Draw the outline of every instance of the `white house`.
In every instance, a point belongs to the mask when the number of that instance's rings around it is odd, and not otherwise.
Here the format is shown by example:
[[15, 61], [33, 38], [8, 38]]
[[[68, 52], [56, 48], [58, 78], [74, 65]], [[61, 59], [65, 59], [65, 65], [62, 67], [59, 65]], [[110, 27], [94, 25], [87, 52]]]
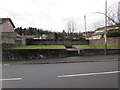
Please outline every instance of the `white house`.
[[[98, 28], [98, 29], [94, 31], [96, 32], [92, 34], [92, 39], [101, 39], [103, 36], [105, 32], [105, 27], [101, 27], [103, 28]], [[111, 30], [118, 30], [120, 28], [116, 25], [111, 25], [113, 26], [107, 26], [107, 32]]]

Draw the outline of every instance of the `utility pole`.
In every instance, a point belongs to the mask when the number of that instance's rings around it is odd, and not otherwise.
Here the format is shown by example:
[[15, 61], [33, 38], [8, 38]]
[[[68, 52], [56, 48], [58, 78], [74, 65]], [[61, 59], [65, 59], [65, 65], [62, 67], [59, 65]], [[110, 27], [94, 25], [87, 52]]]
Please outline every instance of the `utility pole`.
[[85, 34], [85, 40], [87, 35], [86, 30], [86, 16], [84, 14], [84, 22]]
[[105, 0], [105, 27], [104, 36], [105, 44], [104, 42], [105, 46], [104, 55], [107, 55], [107, 34], [106, 36], [107, 32], [107, 0]]
[[0, 18], [0, 48], [1, 50], [2, 42], [2, 18]]
[[[118, 3], [118, 29], [120, 32], [120, 0]], [[119, 47], [120, 43], [119, 38], [118, 37], [118, 42], [119, 40], [118, 45]], [[118, 53], [120, 52], [119, 50]]]
[[118, 3], [118, 18], [119, 22], [117, 23], [120, 23], [120, 0]]

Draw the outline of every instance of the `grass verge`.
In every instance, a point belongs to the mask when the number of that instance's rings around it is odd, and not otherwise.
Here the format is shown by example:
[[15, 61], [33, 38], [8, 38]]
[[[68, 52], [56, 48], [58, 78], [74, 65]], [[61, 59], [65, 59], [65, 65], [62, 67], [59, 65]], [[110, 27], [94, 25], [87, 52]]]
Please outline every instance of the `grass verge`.
[[24, 46], [17, 46], [6, 48], [4, 49], [65, 49], [65, 46], [63, 45], [26, 45]]
[[[103, 45], [72, 45], [75, 47], [82, 49], [104, 49], [106, 47]], [[120, 46], [107, 46], [107, 49], [120, 49]]]

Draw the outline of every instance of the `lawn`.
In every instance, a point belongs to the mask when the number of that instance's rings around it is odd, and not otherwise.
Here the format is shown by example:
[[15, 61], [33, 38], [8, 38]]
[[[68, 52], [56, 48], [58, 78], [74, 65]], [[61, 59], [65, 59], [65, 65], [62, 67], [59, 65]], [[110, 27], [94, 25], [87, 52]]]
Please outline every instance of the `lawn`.
[[63, 45], [26, 45], [24, 46], [17, 46], [6, 48], [4, 49], [65, 49], [65, 46]]
[[[81, 49], [104, 49], [106, 47], [103, 45], [74, 45], [72, 46], [77, 47]], [[120, 46], [107, 46], [107, 49], [120, 49]]]
[[[6, 48], [4, 49], [65, 49], [65, 46], [63, 45], [26, 45], [24, 46], [17, 46]], [[77, 47], [81, 49], [103, 49], [106, 47], [103, 45], [73, 45], [73, 47]], [[120, 45], [119, 47], [117, 46], [107, 46], [107, 49], [120, 49]]]

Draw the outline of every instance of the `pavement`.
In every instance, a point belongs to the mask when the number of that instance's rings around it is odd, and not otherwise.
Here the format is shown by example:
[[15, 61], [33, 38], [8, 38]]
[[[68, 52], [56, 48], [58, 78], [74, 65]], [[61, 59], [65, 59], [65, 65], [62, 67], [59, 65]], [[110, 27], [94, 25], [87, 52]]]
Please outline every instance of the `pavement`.
[[101, 62], [105, 61], [103, 62], [108, 61], [119, 61], [119, 60], [118, 56], [120, 55], [100, 55], [96, 56], [80, 56], [72, 57], [58, 58], [47, 59], [33, 60], [23, 60], [9, 61], [5, 61], [1, 63], [5, 65], [14, 64], [50, 64], [65, 63], [72, 63], [87, 62]]

